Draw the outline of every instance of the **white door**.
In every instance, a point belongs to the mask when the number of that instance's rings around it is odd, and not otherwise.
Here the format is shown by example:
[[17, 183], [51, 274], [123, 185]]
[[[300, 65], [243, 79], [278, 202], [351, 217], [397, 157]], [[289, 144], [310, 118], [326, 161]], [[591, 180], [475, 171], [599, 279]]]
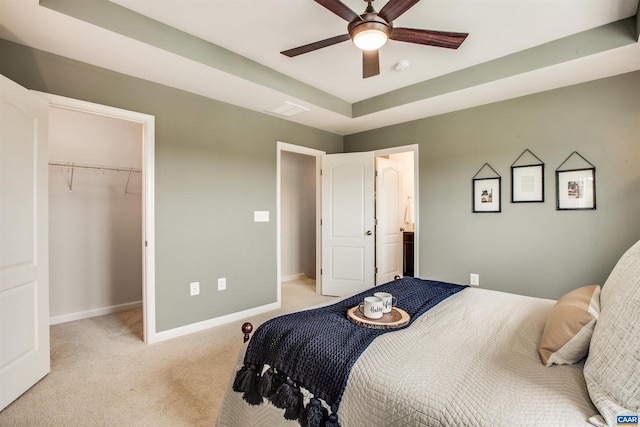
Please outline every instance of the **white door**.
[[400, 167], [397, 162], [381, 157], [376, 157], [376, 199], [375, 203], [376, 215], [376, 286], [393, 280], [396, 275], [402, 276], [402, 235], [401, 228], [403, 221], [401, 205], [402, 184]]
[[322, 159], [322, 294], [340, 296], [371, 288], [375, 284], [374, 272], [375, 248], [374, 223], [374, 172], [373, 153], [347, 153], [326, 155]]
[[0, 75], [0, 411], [47, 374], [50, 370], [48, 288], [48, 179], [47, 132], [48, 102]]

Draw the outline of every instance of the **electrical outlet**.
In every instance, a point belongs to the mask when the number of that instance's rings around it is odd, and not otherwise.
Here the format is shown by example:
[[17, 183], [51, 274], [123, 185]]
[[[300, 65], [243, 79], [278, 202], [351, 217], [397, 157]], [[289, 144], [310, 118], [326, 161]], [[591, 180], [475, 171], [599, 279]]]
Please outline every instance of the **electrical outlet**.
[[190, 285], [190, 295], [193, 296], [199, 295], [200, 291], [199, 282], [191, 282]]
[[221, 291], [226, 289], [226, 278], [218, 278], [218, 290]]
[[475, 286], [479, 286], [479, 274], [470, 273], [470, 285]]

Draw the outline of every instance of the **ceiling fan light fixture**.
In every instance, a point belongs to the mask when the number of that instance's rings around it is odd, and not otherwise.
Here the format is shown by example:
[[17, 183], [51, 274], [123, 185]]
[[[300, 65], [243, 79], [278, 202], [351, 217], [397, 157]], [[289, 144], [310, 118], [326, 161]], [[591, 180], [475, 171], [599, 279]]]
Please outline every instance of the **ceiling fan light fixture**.
[[[421, 0], [388, 0], [378, 14], [371, 4], [374, 0], [365, 0], [367, 6], [363, 14], [359, 15], [351, 9], [341, 0], [315, 0], [315, 2], [324, 7], [347, 22], [347, 33], [279, 52], [288, 57], [292, 57], [334, 45], [351, 39], [355, 46], [362, 50], [362, 74], [363, 80], [380, 74], [380, 68], [379, 49], [391, 38], [396, 41], [453, 49], [457, 49], [467, 37], [469, 33], [463, 33], [427, 30], [408, 28], [394, 28], [393, 21]], [[401, 70], [406, 68], [406, 64], [400, 64], [396, 69]]]
[[351, 32], [352, 41], [356, 46], [362, 50], [376, 50], [383, 46], [387, 41], [389, 37], [389, 27], [383, 23], [377, 22], [364, 22], [361, 24], [356, 26]]
[[376, 30], [366, 30], [361, 32], [360, 32], [354, 37], [353, 41], [356, 46], [362, 50], [374, 50], [378, 49], [384, 45], [387, 40], [387, 36], [382, 31]]

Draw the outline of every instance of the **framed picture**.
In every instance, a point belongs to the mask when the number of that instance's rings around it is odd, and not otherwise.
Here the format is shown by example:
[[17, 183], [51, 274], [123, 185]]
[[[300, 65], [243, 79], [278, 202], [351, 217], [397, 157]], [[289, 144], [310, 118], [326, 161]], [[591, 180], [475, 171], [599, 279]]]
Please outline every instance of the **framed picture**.
[[596, 210], [596, 167], [577, 151], [573, 151], [561, 164], [556, 170], [556, 188], [557, 210]]
[[473, 213], [494, 212], [501, 212], [501, 177], [497, 177], [493, 178], [473, 178]]
[[594, 168], [560, 171], [556, 171], [557, 193], [557, 210], [567, 210], [596, 209], [596, 194], [595, 187], [596, 183], [595, 174], [595, 166]]
[[544, 162], [532, 152], [526, 148], [511, 165], [511, 203], [521, 203], [544, 202]]
[[512, 166], [511, 171], [512, 191], [511, 198], [512, 203], [544, 202], [544, 164], [520, 166]]

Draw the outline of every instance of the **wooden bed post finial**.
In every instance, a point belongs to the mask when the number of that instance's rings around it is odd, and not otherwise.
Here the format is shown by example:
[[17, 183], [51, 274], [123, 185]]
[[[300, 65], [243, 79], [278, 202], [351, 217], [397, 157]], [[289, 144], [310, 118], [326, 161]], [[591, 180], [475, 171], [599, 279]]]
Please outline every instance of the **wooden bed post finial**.
[[250, 333], [252, 332], [253, 328], [252, 324], [249, 322], [245, 322], [242, 326], [242, 328], [241, 329], [244, 334], [244, 341], [242, 342], [246, 342], [248, 341], [250, 337]]

